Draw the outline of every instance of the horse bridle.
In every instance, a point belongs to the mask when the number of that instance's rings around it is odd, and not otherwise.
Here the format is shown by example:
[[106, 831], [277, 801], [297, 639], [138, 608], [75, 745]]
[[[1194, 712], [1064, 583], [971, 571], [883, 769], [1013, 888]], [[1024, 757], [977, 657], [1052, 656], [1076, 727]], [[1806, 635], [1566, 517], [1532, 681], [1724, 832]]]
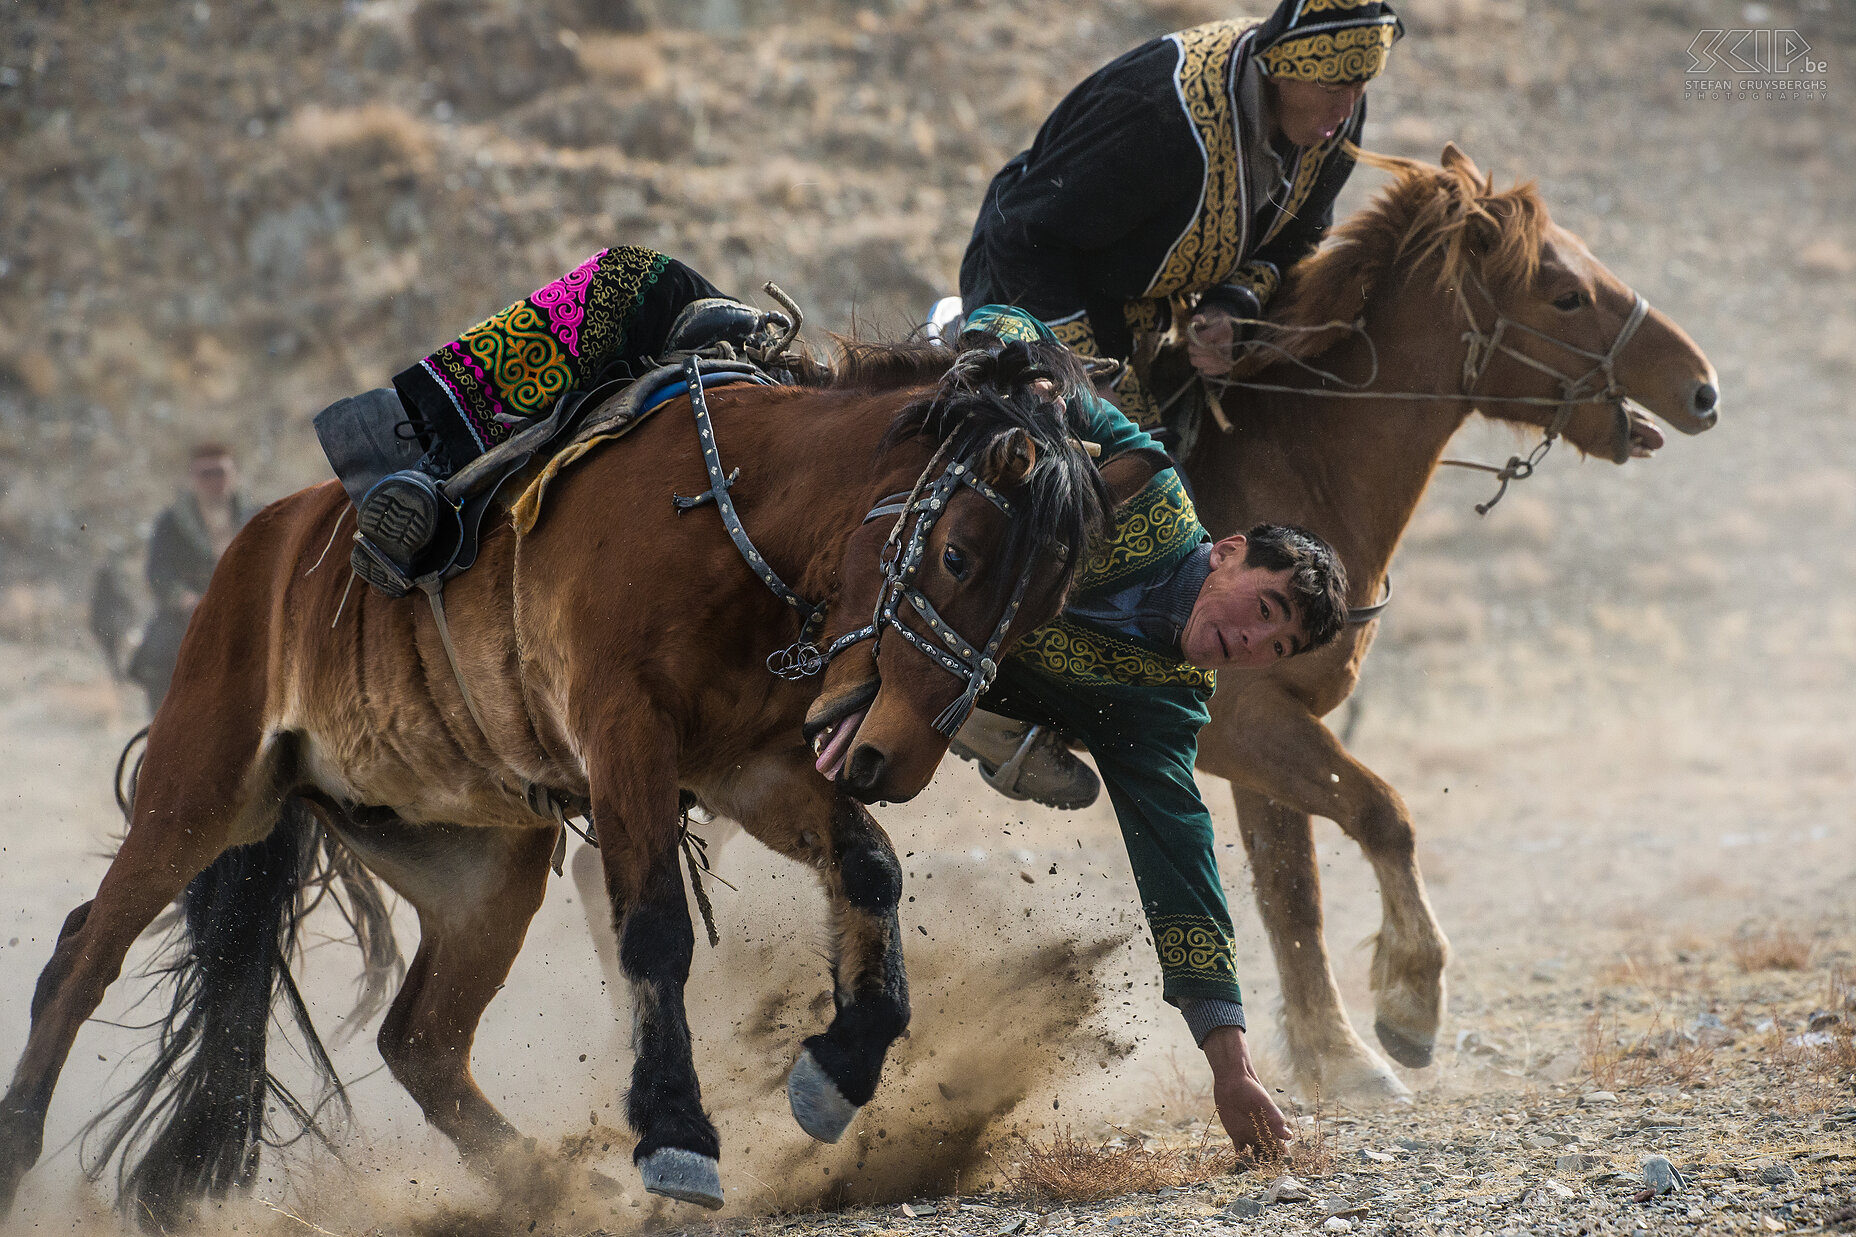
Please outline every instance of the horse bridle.
[[[816, 645], [826, 617], [826, 605], [807, 602], [785, 583], [751, 543], [728, 492], [740, 473], [724, 474], [695, 356], [685, 360], [690, 398], [711, 489], [693, 498], [672, 497], [679, 512], [713, 501], [744, 562], [771, 591], [802, 617], [799, 640], [767, 657], [768, 672], [792, 682], [821, 673], [839, 654], [867, 639], [879, 650], [884, 630], [893, 629], [942, 669], [967, 683], [964, 692], [935, 719], [936, 732], [952, 737], [996, 675], [998, 651], [1021, 605], [1030, 574], [1021, 572], [1005, 609], [985, 643], [977, 647], [946, 622], [914, 582], [924, 560], [930, 534], [961, 486], [974, 490], [1010, 520], [1017, 515], [1011, 501], [977, 473], [968, 458], [948, 459], [960, 424], [947, 435], [909, 491], [886, 495], [869, 511], [862, 523], [893, 515], [898, 517], [881, 552], [882, 584], [870, 623], [837, 638], [822, 650]], [[905, 600], [941, 643], [937, 645], [904, 623], [900, 604]]]
[[[1620, 409], [1628, 395], [1615, 372], [1616, 361], [1646, 319], [1650, 308], [1646, 298], [1633, 288], [1633, 308], [1608, 349], [1602, 352], [1584, 349], [1506, 316], [1498, 308], [1492, 329], [1483, 332], [1461, 284], [1454, 290], [1468, 329], [1462, 335], [1466, 348], [1462, 371], [1462, 396], [1478, 399], [1475, 389], [1498, 352], [1558, 381], [1562, 387], [1557, 408], [1541, 439], [1526, 457], [1514, 456], [1502, 467], [1445, 458], [1441, 464], [1479, 469], [1495, 474], [1501, 483], [1495, 496], [1474, 508], [1483, 516], [1502, 499], [1510, 482], [1530, 477], [1568, 425], [1579, 404], [1608, 403]], [[1576, 376], [1570, 375], [1508, 344], [1504, 337], [1512, 330], [1593, 362], [1590, 368]], [[1468, 279], [1492, 308], [1497, 303], [1478, 275]]]

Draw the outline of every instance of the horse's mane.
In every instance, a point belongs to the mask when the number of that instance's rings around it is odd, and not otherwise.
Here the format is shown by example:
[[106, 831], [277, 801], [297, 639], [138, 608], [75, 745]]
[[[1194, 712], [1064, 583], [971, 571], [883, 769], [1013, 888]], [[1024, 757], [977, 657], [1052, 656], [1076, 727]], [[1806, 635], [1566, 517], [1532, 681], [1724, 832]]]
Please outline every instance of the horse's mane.
[[828, 367], [807, 353], [792, 371], [801, 386], [872, 393], [938, 384], [953, 363], [954, 355], [945, 345], [920, 337], [894, 341], [865, 340], [836, 334], [832, 338], [840, 355], [838, 365]]
[[[933, 365], [934, 393], [905, 406], [895, 417], [878, 452], [915, 437], [942, 443], [949, 459], [972, 459], [988, 473], [1021, 432], [1032, 442], [1032, 465], [1010, 495], [1018, 511], [999, 553], [1008, 577], [1028, 569], [1035, 554], [1051, 540], [1068, 550], [1062, 583], [1065, 590], [1086, 556], [1085, 548], [1105, 533], [1113, 497], [1077, 439], [1088, 429], [1081, 411], [1090, 384], [1080, 361], [1066, 347], [1054, 342], [1004, 342], [988, 334], [972, 331], [962, 337], [959, 353], [926, 342], [881, 346], [892, 350], [877, 373], [905, 385], [903, 364]], [[1047, 379], [1064, 398], [1054, 399], [1033, 385]]]
[[[1355, 321], [1374, 292], [1397, 276], [1436, 258], [1435, 284], [1440, 288], [1456, 286], [1474, 269], [1497, 297], [1530, 287], [1537, 273], [1544, 232], [1549, 222], [1546, 207], [1533, 180], [1496, 193], [1491, 177], [1478, 178], [1472, 164], [1446, 151], [1446, 167], [1358, 150], [1358, 161], [1395, 176], [1367, 206], [1334, 228], [1323, 248], [1293, 267], [1271, 310], [1274, 323], [1303, 328]], [[1262, 350], [1240, 372], [1255, 373], [1284, 352], [1300, 358], [1315, 357], [1350, 334], [1342, 329], [1323, 331], [1300, 329], [1265, 334], [1275, 348]]]

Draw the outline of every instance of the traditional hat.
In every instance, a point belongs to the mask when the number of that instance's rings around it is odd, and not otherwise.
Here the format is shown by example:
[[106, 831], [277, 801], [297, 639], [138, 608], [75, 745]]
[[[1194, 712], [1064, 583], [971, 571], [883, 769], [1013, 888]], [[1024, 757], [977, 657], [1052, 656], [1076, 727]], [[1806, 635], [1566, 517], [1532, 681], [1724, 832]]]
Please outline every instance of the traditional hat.
[[1404, 33], [1403, 25], [1390, 5], [1380, 0], [1284, 0], [1258, 30], [1254, 46], [1267, 76], [1326, 85], [1352, 84], [1370, 80], [1383, 70], [1389, 49]]

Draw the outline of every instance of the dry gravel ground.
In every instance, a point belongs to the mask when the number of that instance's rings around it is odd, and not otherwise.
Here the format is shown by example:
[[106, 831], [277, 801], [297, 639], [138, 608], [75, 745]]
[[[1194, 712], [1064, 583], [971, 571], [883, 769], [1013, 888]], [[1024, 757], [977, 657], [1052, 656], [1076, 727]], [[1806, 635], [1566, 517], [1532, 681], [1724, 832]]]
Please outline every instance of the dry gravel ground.
[[[1555, 215], [1702, 342], [1723, 374], [1722, 426], [1620, 470], [1561, 454], [1481, 521], [1482, 477], [1440, 476], [1399, 556], [1399, 589], [1346, 725], [1352, 749], [1412, 804], [1431, 895], [1452, 942], [1451, 1008], [1437, 1065], [1404, 1075], [1417, 1101], [1390, 1114], [1326, 1110], [1290, 1166], [1313, 1197], [1246, 1214], [1275, 1177], [1260, 1171], [1086, 1204], [1035, 1198], [1036, 1152], [1064, 1133], [1110, 1156], [1069, 1166], [1094, 1180], [1188, 1162], [1205, 1124], [1204, 1081], [1179, 1018], [1159, 1002], [1112, 816], [1009, 806], [953, 765], [920, 800], [882, 813], [907, 860], [914, 1026], [873, 1105], [840, 1147], [810, 1146], [787, 1117], [779, 1084], [796, 1042], [823, 1018], [818, 897], [801, 875], [724, 838], [720, 951], [700, 953], [690, 995], [699, 1064], [724, 1140], [725, 1232], [1296, 1231], [1798, 1231], [1846, 1228], [1856, 1189], [1849, 995], [1856, 954], [1856, 449], [1842, 395], [1856, 372], [1856, 129], [1848, 125], [1856, 10], [1841, 1], [1408, 0], [1412, 34], [1373, 96], [1373, 146], [1427, 158], [1453, 138], [1501, 180], [1536, 175]], [[598, 22], [598, 6], [465, 0], [161, 3], [0, 5], [0, 845], [0, 1061], [18, 1053], [30, 990], [60, 919], [94, 888], [114, 822], [106, 775], [137, 714], [81, 641], [81, 590], [96, 562], [131, 548], [194, 435], [230, 438], [267, 497], [321, 477], [308, 418], [604, 244], [631, 239], [673, 250], [737, 289], [779, 278], [828, 326], [900, 327], [951, 280], [980, 187], [1074, 79], [1145, 35], [1225, 13], [1197, 0], [635, 5], [642, 33]], [[614, 1114], [630, 1065], [623, 1009], [591, 948], [576, 888], [559, 882], [478, 1041], [477, 1076], [524, 1130], [606, 1176], [493, 1206], [380, 1070], [368, 1027], [336, 1049], [358, 1113], [342, 1169], [272, 1155], [253, 1198], [206, 1217], [209, 1230], [491, 1235], [712, 1226], [638, 1193]], [[133, 985], [121, 984], [76, 1049], [13, 1231], [100, 1231], [113, 1226], [70, 1141], [137, 1058]], [[1796, 27], [1830, 65], [1826, 104], [1684, 101], [1685, 50], [1700, 28]], [[1378, 928], [1377, 892], [1356, 850], [1326, 825], [1319, 835], [1335, 967], [1358, 1026], [1371, 1025], [1365, 951], [1349, 948]], [[1269, 1033], [1277, 996], [1224, 789], [1208, 778], [1265, 1078], [1284, 1074]], [[320, 1024], [337, 1033], [352, 995], [348, 953], [319, 943], [303, 968]], [[1631, 1202], [1647, 1155], [1664, 1154], [1691, 1182], [1674, 1196]], [[1511, 439], [1472, 424], [1456, 452], [1505, 458]]]

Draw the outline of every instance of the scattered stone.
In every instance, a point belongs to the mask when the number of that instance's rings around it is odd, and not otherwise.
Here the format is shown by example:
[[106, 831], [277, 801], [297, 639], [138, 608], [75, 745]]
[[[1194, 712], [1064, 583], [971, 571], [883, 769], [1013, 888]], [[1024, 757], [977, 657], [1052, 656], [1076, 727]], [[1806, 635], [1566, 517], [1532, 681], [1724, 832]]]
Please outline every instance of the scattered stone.
[[1429, 1151], [1436, 1149], [1436, 1144], [1425, 1140], [1408, 1138], [1394, 1139], [1395, 1145], [1410, 1151]]
[[1224, 1209], [1224, 1214], [1233, 1218], [1244, 1219], [1254, 1218], [1262, 1214], [1265, 1208], [1264, 1203], [1258, 1200], [1246, 1198], [1241, 1198], [1234, 1201]]
[[1832, 1011], [1819, 1009], [1812, 1012], [1808, 1018], [1807, 1029], [1811, 1031], [1823, 1031], [1833, 1028], [1842, 1024], [1844, 1020], [1841, 1014]]
[[1689, 1034], [1699, 1046], [1710, 1048], [1718, 1048], [1733, 1044], [1736, 1040], [1736, 1035], [1722, 1020], [1719, 1016], [1711, 1012], [1703, 1011], [1689, 1027]]
[[1386, 1164], [1395, 1162], [1396, 1157], [1384, 1152], [1367, 1149], [1361, 1149], [1358, 1154], [1361, 1159], [1371, 1163]]
[[1270, 1204], [1304, 1202], [1311, 1198], [1311, 1193], [1305, 1185], [1294, 1177], [1285, 1175], [1272, 1182], [1263, 1194], [1263, 1203]]
[[1648, 1156], [1643, 1161], [1644, 1189], [1638, 1193], [1638, 1201], [1678, 1191], [1687, 1184], [1685, 1178], [1665, 1156]]
[[901, 1205], [900, 1210], [904, 1217], [911, 1219], [920, 1218], [936, 1215], [938, 1209], [934, 1204], [923, 1202], [905, 1203]]
[[1010, 1237], [1024, 1229], [1031, 1217], [1027, 1214], [1021, 1213], [1010, 1218], [999, 1228], [993, 1231], [992, 1237]]
[[1604, 1162], [1601, 1157], [1582, 1153], [1561, 1154], [1556, 1161], [1556, 1171], [1564, 1173], [1585, 1173], [1601, 1167]]
[[1351, 1220], [1336, 1216], [1327, 1219], [1322, 1226], [1323, 1231], [1333, 1233], [1343, 1233], [1351, 1231], [1354, 1226]]
[[1552, 1149], [1562, 1144], [1556, 1139], [1541, 1133], [1533, 1133], [1526, 1136], [1521, 1140], [1525, 1146], [1538, 1150]]
[[1761, 1183], [1770, 1186], [1781, 1186], [1798, 1182], [1798, 1174], [1789, 1164], [1773, 1164], [1759, 1170], [1758, 1178]]
[[1557, 1180], [1552, 1178], [1546, 1178], [1541, 1187], [1556, 1197], [1563, 1200], [1577, 1197], [1577, 1191]]
[[1619, 1102], [1617, 1095], [1610, 1091], [1601, 1090], [1587, 1093], [1582, 1096], [1579, 1101], [1579, 1107], [1594, 1107], [1602, 1105], [1613, 1105]]
[[1368, 1209], [1365, 1205], [1345, 1196], [1333, 1196], [1323, 1200], [1322, 1205], [1324, 1212], [1331, 1216], [1362, 1216], [1367, 1214]]
[[1837, 1037], [1831, 1031], [1810, 1031], [1787, 1038], [1786, 1042], [1788, 1046], [1797, 1047], [1829, 1047], [1837, 1043]]

